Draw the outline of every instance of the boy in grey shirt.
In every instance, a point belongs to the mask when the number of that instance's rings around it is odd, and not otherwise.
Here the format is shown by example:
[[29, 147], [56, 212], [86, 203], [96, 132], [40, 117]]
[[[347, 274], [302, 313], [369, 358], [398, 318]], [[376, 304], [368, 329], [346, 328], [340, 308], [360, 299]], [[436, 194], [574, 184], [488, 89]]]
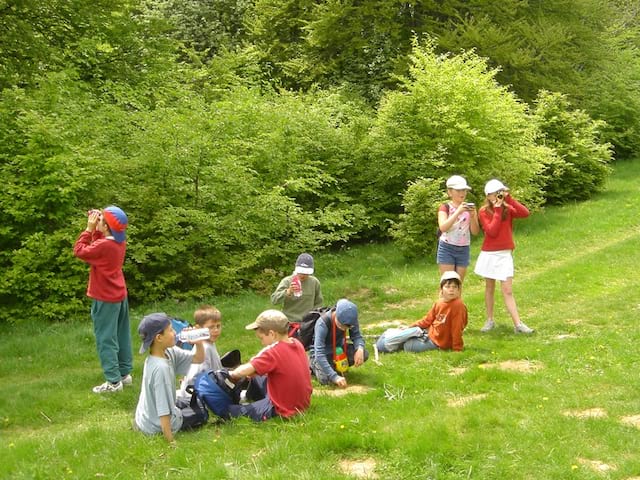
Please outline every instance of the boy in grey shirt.
[[171, 324], [170, 318], [164, 313], [154, 313], [144, 317], [139, 326], [138, 331], [143, 342], [139, 353], [149, 349], [150, 353], [145, 361], [140, 395], [135, 414], [135, 425], [142, 432], [148, 435], [162, 433], [169, 443], [174, 443], [174, 432], [195, 428], [206, 423], [208, 417], [205, 410], [198, 411], [185, 404], [176, 404], [176, 375], [186, 375], [192, 362], [201, 363], [205, 356], [203, 341], [194, 342], [195, 353], [175, 347], [176, 334]]

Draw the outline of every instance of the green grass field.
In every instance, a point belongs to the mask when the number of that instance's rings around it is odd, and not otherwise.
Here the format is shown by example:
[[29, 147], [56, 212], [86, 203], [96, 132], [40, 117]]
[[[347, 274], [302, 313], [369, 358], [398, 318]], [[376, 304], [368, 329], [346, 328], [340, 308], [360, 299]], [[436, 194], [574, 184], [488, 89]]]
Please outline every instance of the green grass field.
[[[161, 436], [148, 438], [130, 428], [139, 390], [143, 357], [135, 353], [134, 386], [119, 394], [98, 397], [90, 388], [102, 381], [89, 316], [81, 322], [44, 323], [28, 318], [17, 327], [0, 326], [0, 479], [168, 478], [251, 479], [329, 479], [336, 478], [423, 479], [640, 479], [640, 273], [640, 184], [640, 162], [619, 163], [605, 191], [585, 203], [545, 209], [517, 222], [514, 291], [523, 320], [537, 331], [533, 336], [517, 335], [498, 295], [496, 317], [499, 327], [486, 335], [478, 332], [484, 321], [483, 280], [469, 272], [463, 295], [471, 313], [463, 353], [435, 352], [381, 356], [381, 366], [371, 361], [347, 374], [352, 389], [337, 397], [334, 389], [316, 386], [310, 410], [297, 419], [254, 424], [245, 419], [224, 424], [211, 423], [199, 432], [177, 434], [177, 449], [170, 448]], [[346, 295], [358, 304], [364, 332], [372, 336], [385, 329], [384, 322], [410, 322], [422, 317], [434, 300], [438, 282], [437, 267], [431, 258], [407, 264], [390, 244], [364, 246], [316, 256], [317, 271], [328, 303]], [[218, 350], [240, 347], [246, 359], [261, 348], [256, 338], [242, 327], [269, 305], [268, 296], [244, 291], [236, 297], [207, 299], [222, 310], [224, 327]], [[159, 309], [188, 319], [196, 305], [168, 302], [132, 310], [132, 332], [143, 315]], [[481, 242], [476, 239], [471, 254], [476, 259]], [[136, 353], [140, 341], [134, 337]]]

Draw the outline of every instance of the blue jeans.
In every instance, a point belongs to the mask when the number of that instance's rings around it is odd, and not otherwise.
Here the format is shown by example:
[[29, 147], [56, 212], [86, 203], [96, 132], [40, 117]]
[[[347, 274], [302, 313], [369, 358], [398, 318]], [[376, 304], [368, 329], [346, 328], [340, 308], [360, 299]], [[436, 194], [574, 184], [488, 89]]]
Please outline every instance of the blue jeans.
[[390, 353], [399, 351], [408, 340], [422, 336], [424, 331], [419, 327], [409, 327], [403, 330], [395, 329], [390, 329], [386, 331], [380, 336], [376, 342], [376, 346], [379, 352], [384, 353]]
[[416, 338], [412, 338], [405, 342], [404, 347], [404, 351], [409, 352], [418, 353], [431, 350], [436, 350], [440, 348], [429, 338], [425, 336], [425, 337]]
[[235, 417], [246, 416], [257, 422], [265, 421], [276, 415], [275, 409], [270, 399], [267, 394], [267, 380], [266, 376], [257, 376], [252, 379], [251, 384], [255, 391], [253, 392], [259, 396], [264, 394], [264, 398], [244, 405], [229, 405], [229, 413], [231, 417]]
[[468, 267], [470, 263], [470, 246], [461, 246], [451, 245], [439, 240], [437, 251], [437, 256], [436, 260], [438, 265], [454, 265], [454, 267]]

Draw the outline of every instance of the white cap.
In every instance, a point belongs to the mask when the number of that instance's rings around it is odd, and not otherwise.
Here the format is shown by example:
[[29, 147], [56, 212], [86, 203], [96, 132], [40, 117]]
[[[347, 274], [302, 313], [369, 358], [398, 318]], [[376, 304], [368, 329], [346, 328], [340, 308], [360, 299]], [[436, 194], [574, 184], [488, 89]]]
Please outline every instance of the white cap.
[[440, 283], [441, 287], [442, 285], [445, 281], [453, 279], [458, 279], [456, 280], [461, 281], [461, 277], [460, 276], [457, 272], [452, 270], [453, 271], [445, 271], [442, 275], [440, 279]]
[[496, 179], [491, 179], [493, 180], [488, 181], [485, 186], [484, 189], [485, 195], [488, 195], [503, 190], [510, 190], [503, 183]]
[[457, 190], [471, 190], [471, 187], [469, 187], [464, 177], [457, 175], [452, 175], [446, 182], [446, 187]]

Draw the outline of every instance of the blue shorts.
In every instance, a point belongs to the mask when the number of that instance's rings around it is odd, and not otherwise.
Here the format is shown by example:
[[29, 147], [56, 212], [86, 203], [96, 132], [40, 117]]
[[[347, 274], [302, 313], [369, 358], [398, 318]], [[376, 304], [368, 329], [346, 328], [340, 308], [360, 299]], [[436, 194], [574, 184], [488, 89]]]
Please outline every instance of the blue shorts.
[[454, 265], [454, 267], [468, 267], [470, 263], [470, 246], [457, 246], [448, 244], [439, 240], [437, 252], [437, 264], [442, 265]]

